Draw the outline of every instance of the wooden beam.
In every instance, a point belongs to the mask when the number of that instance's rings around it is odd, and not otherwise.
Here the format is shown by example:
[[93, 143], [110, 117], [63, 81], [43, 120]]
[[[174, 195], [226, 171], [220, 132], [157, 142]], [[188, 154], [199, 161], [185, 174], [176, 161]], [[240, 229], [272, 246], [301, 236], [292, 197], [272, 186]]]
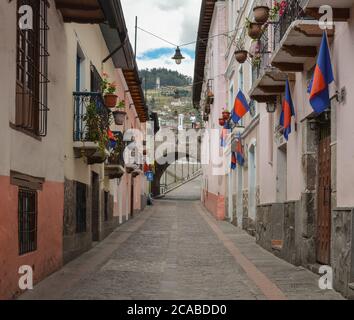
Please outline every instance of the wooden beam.
[[285, 91], [285, 83], [284, 85], [280, 85], [266, 86], [259, 86], [257, 87], [265, 93], [281, 93]]
[[[341, 22], [340, 21], [344, 22], [350, 19], [350, 8], [332, 8], [333, 12], [333, 20]], [[308, 16], [312, 17], [317, 20], [319, 20], [323, 15], [319, 13], [319, 8], [306, 8], [305, 10], [305, 14]]]
[[255, 95], [251, 96], [251, 99], [257, 101], [259, 103], [263, 103], [272, 102], [276, 101], [277, 97], [277, 95]]
[[303, 72], [304, 70], [304, 65], [301, 63], [280, 62], [279, 62], [272, 62], [272, 66], [275, 67], [284, 72]]
[[283, 45], [283, 49], [292, 56], [295, 57], [305, 57], [312, 58], [317, 56], [317, 47], [313, 46], [306, 46], [288, 45]]

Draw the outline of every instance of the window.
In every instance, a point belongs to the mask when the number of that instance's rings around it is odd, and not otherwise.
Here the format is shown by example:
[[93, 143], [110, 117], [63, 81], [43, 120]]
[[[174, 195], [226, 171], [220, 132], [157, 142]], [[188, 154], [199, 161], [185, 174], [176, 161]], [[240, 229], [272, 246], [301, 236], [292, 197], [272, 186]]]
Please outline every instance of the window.
[[81, 233], [86, 232], [86, 185], [81, 183], [77, 182], [76, 189], [76, 231], [77, 233]]
[[109, 192], [104, 192], [104, 217], [105, 221], [108, 221], [109, 219]]
[[47, 10], [48, 4], [47, 0], [17, 0], [18, 9], [24, 5], [30, 5], [33, 11], [33, 28], [30, 30], [22, 30], [19, 25], [20, 13], [16, 21], [17, 27], [17, 46], [16, 53], [17, 57], [16, 78], [16, 113], [15, 126], [33, 134], [37, 136], [46, 136], [47, 132], [47, 100], [48, 94], [47, 90], [48, 78], [48, 48], [47, 33], [48, 29], [47, 18]]
[[19, 254], [21, 255], [32, 252], [37, 250], [37, 192], [27, 189], [20, 189], [18, 196], [18, 220], [19, 242]]

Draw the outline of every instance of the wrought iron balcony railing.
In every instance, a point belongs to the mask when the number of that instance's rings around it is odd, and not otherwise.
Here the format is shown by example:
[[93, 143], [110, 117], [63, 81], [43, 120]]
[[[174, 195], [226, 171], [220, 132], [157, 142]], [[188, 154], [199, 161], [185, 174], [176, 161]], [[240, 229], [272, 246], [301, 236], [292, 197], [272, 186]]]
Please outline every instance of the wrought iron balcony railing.
[[98, 134], [109, 128], [110, 111], [104, 106], [103, 98], [101, 93], [93, 92], [73, 92], [74, 104], [74, 127], [73, 138], [75, 142], [80, 141], [94, 142], [99, 140], [98, 138]]
[[[266, 68], [270, 66], [270, 58], [271, 52], [269, 46], [268, 30], [266, 30], [258, 41], [258, 51], [259, 52], [254, 55], [259, 57], [258, 61], [260, 61], [257, 63], [253, 62], [252, 67], [252, 83], [254, 83], [261, 75]], [[268, 28], [272, 27], [271, 24]]]
[[[305, 14], [303, 10], [304, 5], [306, 4], [308, 0], [288, 0], [285, 10], [281, 17], [280, 17], [278, 22], [274, 24], [273, 48], [277, 48], [286, 33], [288, 29], [294, 21], [308, 18]], [[312, 19], [314, 18], [309, 18]]]

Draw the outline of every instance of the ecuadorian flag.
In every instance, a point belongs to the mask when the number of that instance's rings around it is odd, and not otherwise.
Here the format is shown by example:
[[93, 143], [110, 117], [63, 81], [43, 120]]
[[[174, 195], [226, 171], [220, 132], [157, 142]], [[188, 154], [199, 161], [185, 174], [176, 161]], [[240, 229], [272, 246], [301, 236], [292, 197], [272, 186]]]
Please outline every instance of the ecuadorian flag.
[[315, 112], [319, 114], [326, 110], [330, 105], [329, 86], [334, 80], [333, 72], [328, 44], [327, 35], [324, 31], [323, 35], [319, 54], [312, 81], [311, 81], [309, 89], [310, 97], [310, 103]]
[[249, 113], [250, 108], [248, 103], [244, 95], [241, 90], [240, 90], [235, 100], [234, 107], [231, 114], [231, 119], [232, 117], [233, 122], [237, 124], [248, 111]]
[[286, 84], [285, 97], [283, 103], [281, 115], [280, 120], [280, 125], [283, 126], [284, 130], [284, 136], [287, 141], [292, 130], [291, 125], [291, 119], [294, 115], [295, 117], [295, 112], [293, 103], [290, 90], [289, 82], [287, 79]]
[[231, 169], [234, 170], [236, 169], [237, 163], [237, 157], [236, 152], [232, 152], [231, 155]]

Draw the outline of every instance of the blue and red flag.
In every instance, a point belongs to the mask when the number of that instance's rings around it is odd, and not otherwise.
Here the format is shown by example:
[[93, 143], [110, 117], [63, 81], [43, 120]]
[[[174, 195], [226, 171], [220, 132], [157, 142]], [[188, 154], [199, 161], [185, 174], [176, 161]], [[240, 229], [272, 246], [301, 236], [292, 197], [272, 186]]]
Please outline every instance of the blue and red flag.
[[317, 114], [321, 113], [325, 110], [330, 106], [329, 86], [334, 80], [333, 72], [327, 38], [326, 32], [324, 31], [321, 45], [317, 63], [315, 69], [313, 77], [309, 87], [310, 99], [310, 103], [312, 107]]
[[237, 156], [236, 152], [232, 152], [231, 155], [231, 169], [234, 170], [236, 169], [237, 163]]
[[226, 147], [227, 143], [227, 136], [229, 132], [229, 125], [227, 121], [226, 121], [222, 129], [221, 136], [221, 147]]
[[295, 117], [295, 112], [293, 103], [291, 95], [289, 82], [287, 79], [286, 84], [285, 97], [283, 103], [282, 110], [280, 118], [280, 124], [284, 129], [284, 136], [287, 141], [292, 130], [291, 125], [291, 119], [294, 115]]
[[244, 95], [241, 90], [240, 90], [237, 95], [236, 99], [235, 100], [234, 107], [231, 114], [231, 119], [232, 117], [233, 122], [237, 124], [248, 111], [249, 113], [250, 108], [248, 103]]
[[241, 166], [243, 166], [245, 161], [243, 149], [241, 138], [241, 136], [240, 135], [237, 141], [236, 148], [236, 155], [237, 163]]

